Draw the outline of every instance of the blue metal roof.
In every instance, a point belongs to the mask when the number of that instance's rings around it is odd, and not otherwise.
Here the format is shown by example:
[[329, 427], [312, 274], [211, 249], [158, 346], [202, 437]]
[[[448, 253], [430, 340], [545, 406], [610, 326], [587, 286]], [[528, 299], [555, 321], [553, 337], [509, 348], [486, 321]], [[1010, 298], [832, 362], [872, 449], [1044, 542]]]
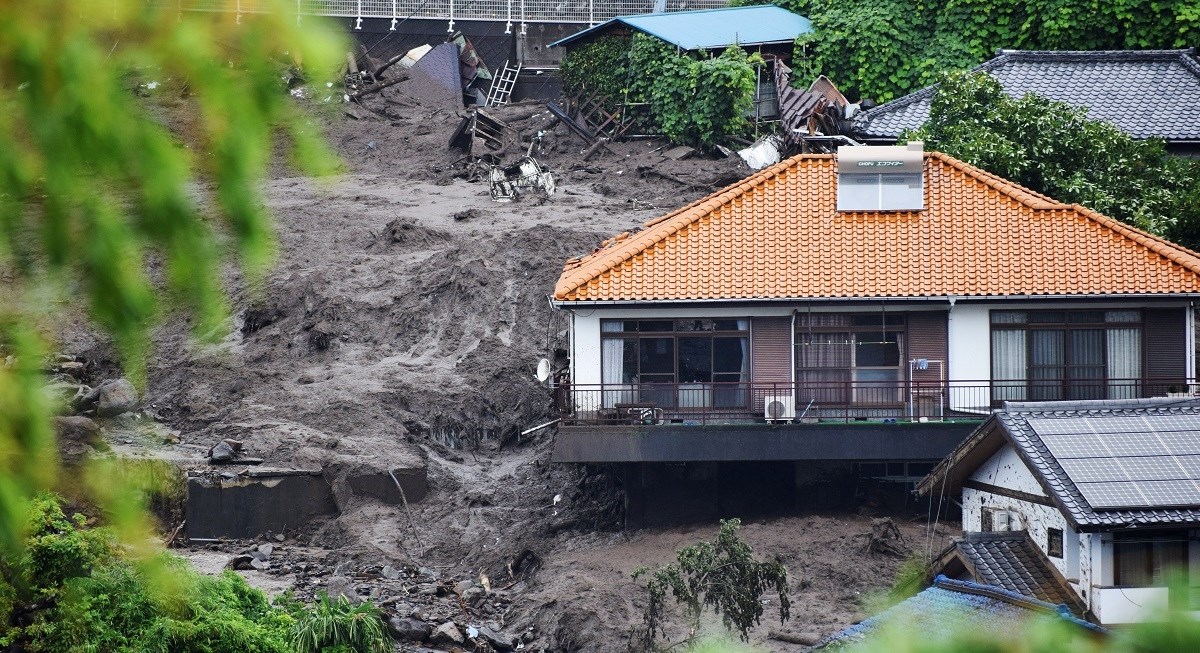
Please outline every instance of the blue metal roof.
[[800, 35], [812, 31], [812, 22], [807, 18], [773, 5], [756, 5], [743, 7], [619, 16], [552, 43], [551, 47], [569, 44], [583, 38], [602, 32], [619, 23], [667, 42], [685, 50], [710, 49], [723, 49], [730, 45], [752, 46], [770, 43], [790, 42]]
[[999, 587], [938, 576], [931, 587], [885, 611], [826, 638], [817, 644], [813, 649], [836, 649], [866, 645], [870, 651], [871, 637], [894, 635], [896, 627], [919, 635], [924, 639], [943, 641], [954, 633], [966, 631], [991, 636], [1004, 640], [1020, 637], [1031, 619], [1048, 617], [1063, 620], [1089, 632], [1104, 633], [1105, 629], [1074, 617], [1065, 605], [1054, 605]]

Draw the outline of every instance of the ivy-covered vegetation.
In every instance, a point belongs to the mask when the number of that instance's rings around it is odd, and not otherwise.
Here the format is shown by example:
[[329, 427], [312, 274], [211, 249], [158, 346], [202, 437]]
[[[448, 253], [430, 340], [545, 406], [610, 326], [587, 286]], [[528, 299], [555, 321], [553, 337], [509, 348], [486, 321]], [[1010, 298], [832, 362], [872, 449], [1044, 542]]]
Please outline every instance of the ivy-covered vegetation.
[[929, 121], [919, 130], [904, 137], [924, 141], [927, 148], [941, 151], [1061, 201], [1079, 204], [1194, 249], [1200, 247], [1200, 162], [1168, 155], [1159, 140], [1135, 140], [1108, 122], [1088, 120], [1086, 111], [1031, 94], [1017, 100], [1007, 96], [996, 79], [985, 73], [958, 72], [945, 75], [932, 102]]
[[747, 117], [753, 105], [757, 67], [763, 63], [759, 55], [749, 55], [739, 47], [731, 46], [716, 57], [704, 51], [693, 53], [680, 52], [660, 39], [637, 33], [631, 37], [605, 36], [585, 45], [572, 48], [564, 58], [559, 73], [568, 88], [583, 89], [589, 96], [605, 98], [613, 109], [622, 104], [644, 104], [649, 107], [647, 128], [660, 132], [673, 142], [710, 148], [727, 136], [744, 133], [748, 126]]
[[[1200, 3], [1189, 0], [944, 0], [771, 0], [776, 4], [813, 20], [814, 32], [798, 40], [797, 58], [812, 57], [815, 69], [830, 77], [851, 100], [865, 96], [883, 103], [934, 82], [941, 72], [971, 68], [994, 56], [996, 49], [1079, 50], [1178, 48], [1200, 45]], [[730, 5], [767, 4], [770, 0], [730, 0]]]
[[287, 597], [272, 605], [261, 591], [251, 588], [233, 571], [214, 578], [194, 572], [183, 559], [162, 552], [154, 558], [130, 560], [112, 529], [89, 526], [82, 515], [67, 518], [57, 497], [43, 494], [31, 502], [30, 519], [21, 557], [0, 560], [0, 648], [35, 653], [291, 653], [296, 652], [379, 653], [390, 649], [390, 641], [376, 608], [366, 602], [358, 606], [322, 598], [312, 610]]

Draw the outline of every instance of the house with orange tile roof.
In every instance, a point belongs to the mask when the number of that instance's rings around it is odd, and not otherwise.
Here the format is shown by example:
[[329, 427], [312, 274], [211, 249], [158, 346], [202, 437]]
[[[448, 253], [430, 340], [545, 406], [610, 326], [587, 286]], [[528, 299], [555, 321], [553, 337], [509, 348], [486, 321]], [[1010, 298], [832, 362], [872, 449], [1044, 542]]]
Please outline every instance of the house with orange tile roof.
[[1078, 205], [1064, 204], [916, 143], [905, 146], [840, 148], [837, 154], [801, 154], [601, 244], [594, 252], [567, 261], [551, 300], [570, 320], [570, 381], [558, 390], [563, 419], [554, 458], [564, 462], [845, 461], [864, 475], [904, 480], [920, 478], [1002, 402], [1142, 398], [1193, 390], [1196, 370], [1194, 301], [1200, 296], [1200, 255]]

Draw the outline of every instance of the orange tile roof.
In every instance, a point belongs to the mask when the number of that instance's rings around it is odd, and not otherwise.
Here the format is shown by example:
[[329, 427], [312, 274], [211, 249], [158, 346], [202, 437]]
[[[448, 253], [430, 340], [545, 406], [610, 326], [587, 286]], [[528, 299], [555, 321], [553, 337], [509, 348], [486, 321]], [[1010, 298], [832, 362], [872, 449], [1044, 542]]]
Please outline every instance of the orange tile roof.
[[925, 153], [925, 210], [897, 212], [837, 212], [836, 207], [836, 161], [832, 155], [801, 155], [776, 164], [707, 197], [647, 223], [641, 231], [616, 235], [590, 255], [568, 261], [554, 291], [557, 301], [755, 300], [760, 299], [817, 298], [1200, 293], [1200, 255], [1080, 206], [1060, 203], [941, 153]]

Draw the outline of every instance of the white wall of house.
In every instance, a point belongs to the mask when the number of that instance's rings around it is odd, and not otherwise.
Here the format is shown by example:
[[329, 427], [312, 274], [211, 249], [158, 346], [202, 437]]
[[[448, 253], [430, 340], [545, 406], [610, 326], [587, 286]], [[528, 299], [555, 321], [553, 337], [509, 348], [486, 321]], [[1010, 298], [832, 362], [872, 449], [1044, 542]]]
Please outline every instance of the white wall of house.
[[[963, 513], [963, 529], [967, 532], [979, 532], [983, 509], [1014, 511], [1020, 515], [1023, 523], [1032, 540], [1066, 579], [1079, 579], [1079, 547], [1074, 537], [1074, 533], [1063, 514], [1055, 507], [965, 487], [962, 495]], [[1044, 498], [1049, 498], [1033, 474], [1010, 445], [1006, 445], [969, 477], [974, 481]], [[1064, 533], [1063, 558], [1049, 557], [1047, 553], [1048, 535], [1046, 530], [1051, 528], [1061, 529]]]

